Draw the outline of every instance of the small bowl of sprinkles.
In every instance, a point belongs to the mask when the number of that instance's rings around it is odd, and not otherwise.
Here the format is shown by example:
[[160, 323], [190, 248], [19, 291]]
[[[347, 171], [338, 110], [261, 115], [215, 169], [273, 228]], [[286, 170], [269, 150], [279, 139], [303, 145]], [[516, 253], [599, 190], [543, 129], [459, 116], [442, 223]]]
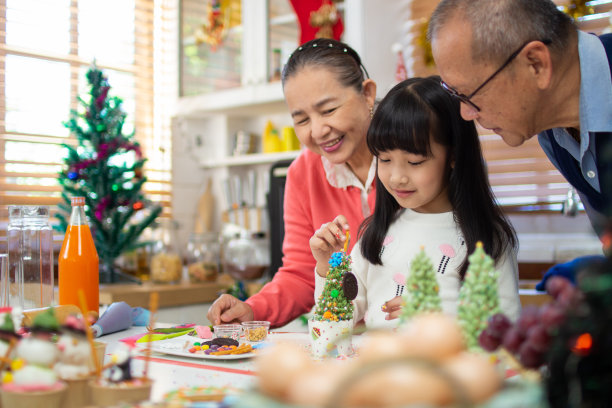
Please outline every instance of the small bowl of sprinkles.
[[214, 335], [215, 338], [230, 338], [235, 340], [239, 340], [241, 336], [242, 332], [242, 326], [239, 324], [226, 324], [222, 325], [217, 325], [213, 327]]
[[251, 342], [260, 342], [266, 340], [268, 333], [270, 325], [270, 321], [251, 321], [247, 322], [243, 322], [242, 325], [246, 341]]

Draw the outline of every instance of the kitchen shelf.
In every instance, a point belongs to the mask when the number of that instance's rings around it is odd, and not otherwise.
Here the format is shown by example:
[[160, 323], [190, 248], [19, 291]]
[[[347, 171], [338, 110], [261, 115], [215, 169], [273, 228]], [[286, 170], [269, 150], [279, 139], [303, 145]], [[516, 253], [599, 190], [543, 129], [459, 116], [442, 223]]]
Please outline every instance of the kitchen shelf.
[[255, 85], [251, 85], [200, 95], [183, 97], [179, 99], [176, 111], [176, 116], [199, 118], [217, 114], [229, 116], [254, 116], [267, 114], [271, 112], [288, 112], [284, 99], [282, 88], [280, 81], [276, 81], [263, 84]]
[[237, 156], [229, 156], [212, 160], [208, 158], [201, 161], [202, 167], [206, 168], [243, 166], [261, 164], [270, 164], [282, 160], [295, 159], [299, 154], [301, 150], [294, 150], [296, 151], [291, 151], [275, 153], [259, 153]]

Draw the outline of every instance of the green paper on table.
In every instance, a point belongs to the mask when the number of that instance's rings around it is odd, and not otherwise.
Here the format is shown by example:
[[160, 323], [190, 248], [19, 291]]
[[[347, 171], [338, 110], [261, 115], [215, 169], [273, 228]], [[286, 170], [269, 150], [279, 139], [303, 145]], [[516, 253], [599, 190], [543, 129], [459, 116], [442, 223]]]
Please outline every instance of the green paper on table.
[[137, 340], [136, 343], [143, 343], [151, 341], [165, 340], [168, 339], [181, 336], [187, 334], [189, 334], [195, 331], [194, 326], [189, 328], [164, 328], [156, 329], [151, 335], [147, 334], [144, 335]]

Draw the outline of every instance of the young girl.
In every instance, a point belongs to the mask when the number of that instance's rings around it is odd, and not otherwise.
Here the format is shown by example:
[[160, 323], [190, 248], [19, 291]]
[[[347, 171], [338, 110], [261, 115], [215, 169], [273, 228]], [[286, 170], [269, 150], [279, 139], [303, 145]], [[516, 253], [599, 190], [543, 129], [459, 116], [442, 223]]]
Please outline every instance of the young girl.
[[[467, 255], [474, 251], [477, 241], [481, 241], [486, 252], [492, 256], [499, 272], [498, 288], [501, 310], [512, 318], [518, 317], [520, 306], [514, 230], [494, 202], [488, 179], [476, 129], [474, 123], [465, 121], [460, 117], [459, 102], [442, 89], [439, 77], [408, 79], [395, 86], [384, 98], [376, 110], [367, 134], [368, 147], [377, 159], [376, 202], [374, 213], [363, 221], [358, 233], [359, 241], [352, 253], [352, 269], [358, 280], [359, 292], [355, 302], [355, 323], [364, 317], [367, 327], [395, 327], [401, 310], [401, 293], [413, 259], [422, 246], [436, 268], [443, 312], [456, 315], [459, 290], [468, 266]], [[323, 289], [330, 254], [343, 248], [347, 226], [344, 216], [340, 215], [319, 229], [310, 240], [311, 250], [316, 261], [315, 300]]]

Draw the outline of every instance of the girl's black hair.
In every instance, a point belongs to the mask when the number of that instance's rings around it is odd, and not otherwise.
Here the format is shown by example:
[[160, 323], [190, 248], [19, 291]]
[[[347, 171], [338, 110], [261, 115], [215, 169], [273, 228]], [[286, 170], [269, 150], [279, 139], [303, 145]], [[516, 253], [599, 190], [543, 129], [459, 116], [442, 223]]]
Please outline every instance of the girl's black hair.
[[[399, 149], [410, 153], [431, 156], [430, 138], [447, 148], [448, 161], [445, 174], [448, 180], [448, 193], [455, 221], [459, 227], [466, 242], [468, 255], [473, 252], [478, 241], [482, 242], [485, 250], [496, 262], [500, 260], [508, 246], [515, 247], [517, 242], [514, 229], [496, 204], [489, 184], [476, 127], [472, 121], [468, 122], [461, 119], [459, 101], [441, 88], [439, 76], [412, 78], [398, 83], [381, 101], [374, 114], [367, 135], [368, 148], [376, 158], [382, 152]], [[366, 218], [360, 227], [358, 235], [361, 240], [361, 254], [372, 264], [382, 265], [380, 254], [383, 241], [392, 222], [398, 218], [403, 209], [376, 177], [376, 203], [374, 213]], [[461, 264], [459, 274], [463, 280], [468, 265], [467, 256]]]
[[341, 84], [347, 87], [352, 87], [361, 93], [363, 81], [369, 77], [356, 51], [346, 44], [332, 39], [318, 38], [305, 43], [298, 47], [292, 54], [282, 70], [281, 79], [283, 86], [287, 80], [300, 71], [305, 67], [316, 66], [328, 68], [336, 74]]

